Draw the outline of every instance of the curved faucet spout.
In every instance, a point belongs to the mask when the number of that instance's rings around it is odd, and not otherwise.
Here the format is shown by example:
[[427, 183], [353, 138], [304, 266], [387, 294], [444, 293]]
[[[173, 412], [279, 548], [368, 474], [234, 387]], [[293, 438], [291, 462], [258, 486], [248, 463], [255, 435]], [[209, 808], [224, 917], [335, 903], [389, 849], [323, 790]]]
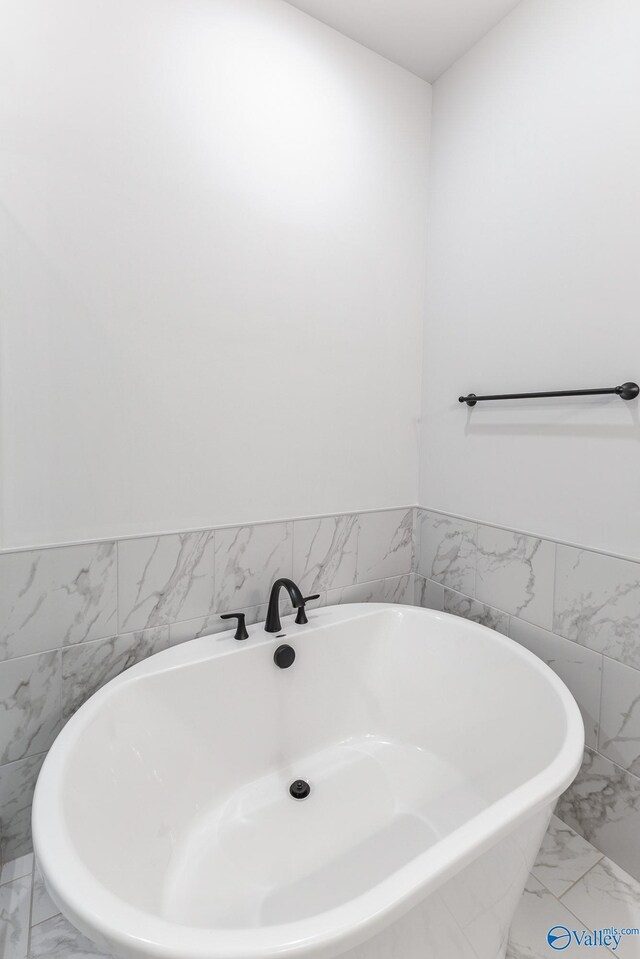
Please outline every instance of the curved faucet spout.
[[293, 607], [297, 609], [304, 606], [304, 599], [298, 586], [291, 580], [287, 578], [280, 578], [274, 582], [271, 590], [265, 626], [265, 631], [272, 633], [276, 633], [281, 631], [281, 624], [279, 610], [279, 598], [281, 589], [285, 588], [289, 594]]

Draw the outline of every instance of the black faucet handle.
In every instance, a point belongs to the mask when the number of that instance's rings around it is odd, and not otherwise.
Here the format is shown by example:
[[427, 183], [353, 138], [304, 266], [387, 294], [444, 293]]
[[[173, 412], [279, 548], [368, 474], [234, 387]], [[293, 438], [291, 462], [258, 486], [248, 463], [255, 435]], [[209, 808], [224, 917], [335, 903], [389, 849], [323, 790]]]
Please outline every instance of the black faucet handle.
[[245, 613], [232, 613], [221, 615], [221, 619], [226, 620], [233, 619], [237, 619], [237, 627], [235, 635], [235, 640], [245, 640], [248, 638], [249, 634], [246, 627], [245, 620]]
[[320, 594], [315, 594], [303, 598], [302, 605], [298, 607], [295, 623], [299, 625], [303, 625], [308, 623], [308, 619], [306, 615], [305, 608], [307, 602], [318, 599], [320, 598]]

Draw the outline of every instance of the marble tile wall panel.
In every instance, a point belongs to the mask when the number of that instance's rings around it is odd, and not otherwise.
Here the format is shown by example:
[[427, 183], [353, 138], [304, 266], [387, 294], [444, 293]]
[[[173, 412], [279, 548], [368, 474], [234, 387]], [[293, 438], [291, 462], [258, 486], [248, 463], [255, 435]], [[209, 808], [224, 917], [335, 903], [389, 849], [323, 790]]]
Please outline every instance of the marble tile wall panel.
[[495, 630], [505, 635], [509, 634], [509, 615], [502, 611], [491, 607], [469, 597], [445, 587], [444, 594], [444, 611], [472, 621]]
[[600, 719], [599, 753], [635, 775], [640, 777], [640, 671], [623, 665], [605, 657], [602, 687], [602, 695]]
[[340, 588], [331, 589], [326, 592], [326, 605], [369, 603], [378, 602], [382, 587], [382, 581], [379, 582], [358, 584]]
[[633, 876], [640, 881], [640, 780], [598, 753], [587, 748], [582, 766], [574, 782], [559, 800], [556, 811], [558, 817]]
[[553, 597], [556, 543], [492, 527], [479, 525], [477, 539], [477, 572], [475, 597], [486, 604], [501, 609], [526, 621], [550, 629], [553, 617]]
[[557, 551], [553, 632], [635, 668], [640, 668], [640, 564], [606, 555], [559, 545]]
[[293, 578], [306, 596], [328, 590], [350, 586], [357, 584], [357, 569], [360, 523], [358, 515], [340, 516], [298, 521], [293, 524]]
[[132, 632], [206, 615], [214, 609], [214, 535], [212, 531], [199, 532], [126, 540], [118, 542], [118, 579], [119, 633]]
[[108, 682], [133, 665], [168, 647], [170, 643], [170, 628], [166, 626], [122, 635], [62, 650], [62, 717], [65, 722], [92, 695]]
[[0, 659], [8, 659], [100, 638], [114, 633], [117, 628], [117, 564], [115, 543], [93, 544], [0, 554]]
[[[291, 578], [293, 554], [293, 523], [277, 523], [218, 530], [215, 534], [215, 602], [212, 608], [219, 612], [234, 611], [260, 605], [267, 601], [271, 584], [281, 576]], [[196, 618], [190, 616], [182, 619]]]
[[0, 663], [0, 763], [9, 763], [46, 750], [50, 747], [61, 727], [60, 697], [61, 693], [61, 650], [56, 650], [11, 660]]
[[431, 609], [435, 611], [444, 611], [444, 601], [445, 587], [441, 584], [425, 578], [419, 574], [416, 574], [415, 581], [415, 588], [414, 601], [417, 606]]
[[[235, 627], [235, 622], [222, 619], [220, 613], [216, 612], [208, 616], [170, 625], [170, 644], [173, 646], [196, 639], [225, 632]], [[267, 603], [258, 606], [241, 609], [234, 609], [233, 612], [244, 613], [246, 626], [264, 621], [267, 613]], [[284, 595], [280, 610], [285, 610]]]
[[0, 858], [5, 861], [20, 857], [31, 852], [31, 805], [38, 775], [46, 754], [43, 754], [0, 766]]
[[413, 574], [408, 574], [400, 576], [389, 578], [383, 581], [382, 597], [381, 602], [403, 605], [414, 605], [415, 587], [415, 579]]
[[359, 514], [359, 532], [357, 554], [357, 579], [359, 583], [387, 579], [407, 573], [412, 569], [413, 547], [413, 510], [396, 510], [383, 512]]
[[471, 523], [428, 511], [420, 511], [418, 522], [418, 571], [423, 577], [475, 598], [477, 524]]
[[512, 617], [510, 633], [511, 638], [527, 648], [550, 666], [569, 688], [580, 707], [585, 727], [585, 736], [587, 744], [593, 748], [597, 748], [602, 674], [602, 656], [579, 645], [533, 625]]
[[326, 605], [331, 605], [357, 603], [389, 603], [409, 605], [414, 605], [414, 582], [412, 574], [367, 583], [357, 584], [342, 588], [328, 590], [326, 594]]

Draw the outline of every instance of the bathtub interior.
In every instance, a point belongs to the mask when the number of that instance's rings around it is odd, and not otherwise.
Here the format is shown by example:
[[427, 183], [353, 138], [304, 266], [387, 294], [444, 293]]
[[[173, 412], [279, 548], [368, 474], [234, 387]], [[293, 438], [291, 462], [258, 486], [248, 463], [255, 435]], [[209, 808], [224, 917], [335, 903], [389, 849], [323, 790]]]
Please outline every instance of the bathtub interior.
[[[377, 608], [345, 621], [333, 621], [327, 611], [316, 611], [309, 628], [285, 627], [298, 656], [292, 669], [273, 667], [274, 641], [253, 640], [241, 647], [229, 638], [210, 637], [181, 648], [154, 658], [153, 667], [132, 672], [90, 702], [65, 770], [64, 821], [76, 855], [113, 895], [149, 913], [184, 926], [227, 929], [263, 927], [302, 919], [344, 903], [371, 888], [547, 767], [558, 754], [566, 734], [565, 710], [555, 687], [518, 647], [464, 622], [403, 608]], [[289, 796], [289, 784], [300, 777], [311, 783], [311, 796], [300, 803]]]

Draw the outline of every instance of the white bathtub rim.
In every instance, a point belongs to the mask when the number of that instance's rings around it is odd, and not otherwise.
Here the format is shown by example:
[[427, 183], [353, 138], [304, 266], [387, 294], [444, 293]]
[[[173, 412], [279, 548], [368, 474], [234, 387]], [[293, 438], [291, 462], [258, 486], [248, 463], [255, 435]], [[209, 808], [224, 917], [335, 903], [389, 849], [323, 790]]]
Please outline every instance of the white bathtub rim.
[[[545, 769], [487, 808], [371, 889], [340, 906], [296, 922], [253, 929], [217, 929], [195, 928], [171, 923], [123, 901], [95, 879], [61, 829], [53, 830], [46, 811], [51, 811], [51, 795], [56, 797], [53, 820], [57, 823], [65, 822], [62, 806], [64, 762], [57, 759], [61, 750], [67, 754], [88, 720], [115, 688], [136, 682], [143, 675], [167, 671], [220, 656], [231, 655], [273, 641], [260, 624], [249, 628], [250, 638], [240, 646], [233, 639], [232, 630], [172, 647], [129, 669], [97, 692], [70, 720], [47, 756], [36, 789], [33, 808], [34, 845], [51, 897], [70, 921], [89, 937], [101, 941], [124, 956], [168, 959], [269, 959], [273, 957], [313, 956], [328, 959], [364, 942], [402, 916], [503, 837], [553, 803], [574, 779], [583, 758], [584, 730], [580, 711], [565, 685], [541, 660], [513, 641], [484, 627], [437, 611], [383, 604], [355, 604], [315, 609], [305, 636], [332, 624], [391, 610], [402, 616], [405, 609], [444, 623], [455, 618], [457, 627], [491, 633], [492, 641], [528, 661], [555, 689], [564, 706], [567, 725], [564, 742], [556, 757]], [[283, 631], [293, 628], [293, 616], [283, 620]], [[47, 807], [41, 806], [43, 793], [48, 792]]]

